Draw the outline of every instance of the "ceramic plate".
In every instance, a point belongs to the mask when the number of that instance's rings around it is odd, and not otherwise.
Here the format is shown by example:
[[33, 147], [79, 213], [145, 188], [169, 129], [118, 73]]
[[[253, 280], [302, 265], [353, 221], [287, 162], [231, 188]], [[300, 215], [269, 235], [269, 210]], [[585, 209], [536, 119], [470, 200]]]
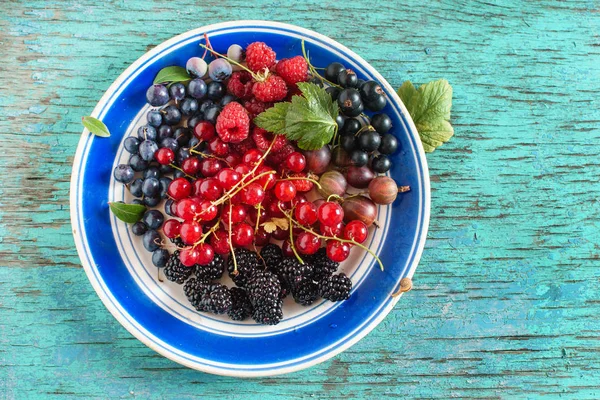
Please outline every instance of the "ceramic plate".
[[[112, 84], [91, 114], [108, 125], [111, 138], [96, 137], [84, 131], [76, 153], [71, 182], [71, 214], [75, 243], [84, 268], [95, 290], [108, 309], [129, 332], [155, 351], [188, 367], [215, 374], [238, 376], [266, 376], [296, 371], [324, 361], [346, 349], [366, 335], [389, 313], [399, 299], [389, 296], [398, 290], [400, 279], [413, 276], [423, 248], [428, 227], [430, 194], [427, 164], [414, 124], [394, 90], [376, 70], [360, 57], [342, 45], [322, 35], [296, 26], [264, 21], [235, 21], [208, 26], [187, 32], [161, 44], [135, 62]], [[341, 268], [353, 281], [353, 290], [349, 300], [339, 303], [319, 301], [309, 307], [300, 307], [288, 298], [284, 306], [284, 319], [276, 326], [257, 325], [253, 321], [235, 322], [224, 317], [196, 312], [185, 298], [181, 286], [165, 280], [161, 283], [140, 238], [132, 234], [129, 226], [116, 219], [108, 210], [108, 201], [131, 201], [130, 195], [112, 176], [113, 167], [127, 159], [122, 143], [124, 138], [135, 132], [142, 123], [148, 107], [145, 101], [145, 91], [161, 68], [172, 65], [184, 66], [188, 58], [203, 54], [198, 44], [207, 33], [215, 50], [224, 53], [229, 45], [235, 43], [245, 46], [253, 41], [264, 41], [275, 50], [279, 58], [301, 55], [301, 41], [305, 40], [313, 64], [320, 68], [336, 60], [355, 71], [361, 79], [380, 81], [389, 99], [384, 111], [393, 119], [393, 132], [399, 139], [401, 148], [393, 157], [393, 167], [389, 174], [401, 185], [410, 185], [411, 191], [400, 196], [392, 206], [379, 206], [379, 228], [373, 230], [367, 242], [383, 261], [386, 270], [381, 271], [373, 258], [356, 247]]]

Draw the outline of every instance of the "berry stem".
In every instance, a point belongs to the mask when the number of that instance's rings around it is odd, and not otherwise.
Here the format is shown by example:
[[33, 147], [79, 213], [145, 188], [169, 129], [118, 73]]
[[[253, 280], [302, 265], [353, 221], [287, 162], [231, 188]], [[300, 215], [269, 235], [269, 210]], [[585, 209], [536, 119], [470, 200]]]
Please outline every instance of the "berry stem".
[[331, 198], [336, 198], [342, 201], [343, 203], [344, 199], [344, 198], [334, 193], [333, 193], [328, 196], [326, 201], [329, 202]]
[[293, 225], [291, 216], [291, 212], [289, 215], [285, 213], [283, 209], [279, 205], [279, 209], [287, 215], [289, 220], [289, 229], [290, 241], [290, 245], [295, 256], [301, 264], [305, 264], [303, 260], [299, 255], [295, 247], [293, 235]]
[[232, 166], [226, 160], [226, 159], [216, 156], [212, 154], [206, 153], [199, 151], [193, 149], [195, 148], [190, 148], [190, 153], [199, 155], [204, 158], [211, 158], [222, 161], [228, 165], [228, 166]]
[[203, 235], [192, 247], [195, 247], [200, 244], [204, 243], [206, 239], [210, 236], [210, 234], [214, 232], [218, 229], [220, 222], [218, 222], [214, 225], [205, 233]]
[[229, 203], [229, 208], [228, 227], [228, 231], [229, 245], [231, 253], [232, 259], [233, 257], [234, 268], [233, 272], [234, 276], [238, 273], [236, 256], [233, 248], [232, 239], [232, 205], [233, 204]]
[[309, 67], [309, 69], [311, 73], [311, 75], [318, 77], [321, 81], [326, 83], [330, 85], [331, 86], [336, 87], [340, 89], [342, 89], [342, 87], [326, 79], [321, 75], [318, 73], [317, 69], [321, 69], [324, 70], [327, 68], [320, 68], [314, 67], [310, 61], [310, 59], [307, 52], [305, 48], [305, 41], [303, 40], [302, 39], [301, 44], [303, 55]]

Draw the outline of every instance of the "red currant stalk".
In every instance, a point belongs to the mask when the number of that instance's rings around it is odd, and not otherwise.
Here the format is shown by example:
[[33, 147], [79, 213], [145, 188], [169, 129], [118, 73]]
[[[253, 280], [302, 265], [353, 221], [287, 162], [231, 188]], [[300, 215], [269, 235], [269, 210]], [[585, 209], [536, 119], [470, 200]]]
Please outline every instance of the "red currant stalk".
[[[292, 215], [282, 210], [283, 213], [296, 225], [303, 230], [307, 232], [311, 233], [321, 239], [328, 240], [333, 240], [338, 241], [344, 243], [349, 243], [358, 247], [366, 251], [374, 257], [378, 263], [382, 272], [384, 269], [383, 264], [377, 255], [371, 250], [367, 247], [359, 243], [352, 239], [342, 239], [338, 237], [327, 236], [319, 234], [310, 229], [303, 226], [293, 219]], [[290, 225], [290, 231], [292, 228]]]
[[[212, 158], [216, 159], [225, 163], [229, 166], [231, 167], [231, 166], [227, 160], [221, 157], [216, 156], [213, 154], [205, 153], [200, 151], [194, 150], [195, 147], [191, 148], [190, 149], [190, 153], [194, 154], [199, 155], [203, 158]], [[196, 144], [197, 147], [200, 143], [197, 146]]]
[[291, 216], [293, 212], [293, 208], [290, 212], [290, 214], [286, 214], [280, 205], [279, 208], [282, 212], [288, 216], [289, 224], [290, 245], [295, 256], [301, 264], [305, 264], [305, 263], [296, 250], [293, 235], [293, 220]]
[[237, 275], [238, 272], [237, 267], [237, 262], [233, 246], [232, 237], [232, 204], [230, 201], [229, 205], [228, 222], [228, 238], [230, 250], [234, 265], [233, 276]]
[[220, 222], [218, 222], [210, 228], [207, 232], [203, 234], [201, 238], [195, 243], [194, 243], [192, 247], [194, 247], [205, 242], [207, 238], [219, 228], [219, 226]]

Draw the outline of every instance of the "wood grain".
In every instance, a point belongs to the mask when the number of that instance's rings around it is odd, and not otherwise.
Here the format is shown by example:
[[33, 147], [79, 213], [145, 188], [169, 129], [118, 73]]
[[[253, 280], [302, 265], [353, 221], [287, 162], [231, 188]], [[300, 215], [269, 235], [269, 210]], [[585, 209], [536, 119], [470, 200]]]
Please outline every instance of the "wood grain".
[[[600, 398], [599, 201], [600, 2], [594, 1], [420, 1], [415, 3], [356, 1], [255, 2], [217, 1], [33, 1], [2, 2], [0, 21], [0, 137], [3, 148], [0, 157], [0, 395], [7, 399], [54, 397], [61, 398], [333, 398], [540, 398]], [[411, 291], [382, 324], [358, 344], [332, 360], [305, 371], [280, 377], [242, 380], [213, 376], [189, 370], [157, 355], [127, 333], [100, 303], [79, 264], [70, 231], [68, 198], [71, 163], [81, 130], [80, 117], [89, 114], [110, 83], [145, 51], [176, 34], [211, 22], [250, 18], [283, 21], [313, 29], [340, 41], [368, 60], [397, 88], [408, 78], [416, 84], [443, 77], [455, 88], [452, 121], [457, 134], [450, 142], [428, 156], [433, 188], [432, 218], [428, 242]]]

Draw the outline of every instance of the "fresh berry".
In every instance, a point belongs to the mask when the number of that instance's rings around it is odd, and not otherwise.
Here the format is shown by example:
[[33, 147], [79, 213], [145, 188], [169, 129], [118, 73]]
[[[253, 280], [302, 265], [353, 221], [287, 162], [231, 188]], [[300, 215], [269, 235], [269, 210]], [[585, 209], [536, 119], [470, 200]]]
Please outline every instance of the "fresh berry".
[[230, 255], [227, 262], [227, 269], [230, 277], [237, 286], [244, 287], [251, 275], [257, 270], [262, 269], [261, 265], [262, 265], [256, 253], [247, 249], [241, 248], [234, 249], [235, 260], [237, 263], [237, 271], [235, 270], [234, 257]]
[[348, 243], [341, 242], [337, 240], [328, 240], [326, 246], [327, 256], [333, 261], [337, 262], [341, 262], [347, 259], [350, 251], [350, 247]]
[[255, 272], [249, 279], [245, 287], [251, 302], [256, 307], [261, 305], [259, 304], [270, 303], [276, 303], [279, 299], [279, 294], [281, 289], [281, 285], [276, 275], [269, 271], [263, 270]]
[[156, 230], [160, 228], [163, 224], [164, 220], [164, 216], [160, 211], [156, 210], [147, 210], [143, 215], [141, 221], [147, 225], [151, 229]]
[[377, 131], [371, 130], [365, 130], [358, 135], [356, 141], [358, 147], [365, 151], [369, 153], [377, 150], [381, 143], [381, 137]]
[[224, 285], [216, 284], [217, 285], [212, 285], [208, 292], [203, 296], [200, 304], [200, 308], [208, 312], [216, 314], [223, 314], [227, 313], [230, 309], [232, 305], [231, 294], [228, 287]]
[[[221, 100], [222, 98], [226, 93], [226, 89], [223, 83], [214, 81], [210, 82], [207, 86], [207, 95], [208, 99], [216, 101]], [[208, 119], [206, 116], [208, 112], [208, 107], [205, 111], [205, 117], [208, 121]]]
[[398, 148], [398, 142], [397, 138], [393, 135], [389, 133], [387, 133], [383, 135], [381, 139], [381, 143], [378, 149], [379, 153], [384, 154], [391, 154], [395, 153]]
[[163, 226], [163, 232], [168, 238], [172, 239], [178, 237], [180, 233], [181, 224], [178, 220], [174, 219], [170, 219], [166, 221], [165, 222]]
[[302, 264], [294, 257], [287, 257], [282, 260], [280, 267], [280, 272], [283, 279], [285, 281], [292, 287], [293, 287], [297, 284], [304, 279], [309, 279], [313, 277], [314, 273], [314, 269], [313, 265], [306, 263]]
[[213, 81], [217, 81], [219, 82], [227, 80], [232, 74], [232, 67], [230, 63], [226, 60], [222, 58], [218, 58], [210, 62], [208, 66], [208, 73], [210, 77]]
[[236, 102], [232, 102], [225, 106], [217, 118], [216, 129], [218, 136], [225, 142], [231, 142], [236, 143], [240, 142], [248, 137], [250, 121], [248, 114], [242, 105]]
[[290, 181], [280, 181], [275, 184], [274, 191], [276, 197], [280, 200], [284, 202], [290, 201], [295, 197], [297, 192], [294, 184]]
[[387, 155], [380, 154], [373, 158], [371, 165], [372, 168], [375, 173], [385, 173], [391, 169], [392, 165], [391, 161]]
[[250, 150], [255, 148], [255, 145], [253, 141], [249, 136], [248, 138], [238, 143], [231, 143], [231, 146], [233, 150], [239, 154], [243, 154]]
[[357, 87], [358, 83], [358, 78], [355, 72], [349, 69], [343, 69], [338, 75], [338, 84], [343, 87], [346, 88], [353, 88]]
[[168, 250], [164, 249], [156, 249], [152, 254], [152, 261], [155, 266], [159, 268], [161, 268], [165, 267], [168, 261], [170, 256]]
[[215, 177], [219, 185], [226, 191], [232, 188], [242, 179], [242, 175], [233, 169], [229, 168], [224, 168], [217, 173]]
[[286, 159], [285, 163], [285, 167], [294, 172], [298, 173], [303, 171], [306, 167], [306, 158], [302, 153], [298, 152], [292, 152]]
[[183, 171], [187, 174], [192, 176], [196, 175], [200, 168], [200, 161], [197, 157], [193, 156], [186, 159], [181, 163], [181, 167]]
[[243, 100], [247, 100], [252, 98], [252, 88], [253, 84], [252, 77], [247, 71], [239, 71], [233, 73], [231, 77], [227, 83], [227, 91], [237, 97]]
[[[305, 179], [295, 179], [290, 181], [295, 187], [297, 192], [308, 192], [313, 189], [314, 183], [309, 180]], [[290, 176], [288, 177], [295, 178], [302, 178], [306, 177], [306, 173], [293, 173], [288, 175]]]
[[326, 67], [324, 74], [325, 79], [326, 79], [331, 82], [337, 84], [338, 82], [337, 80], [340, 72], [346, 68], [340, 63], [338, 62], [333, 62]]
[[132, 167], [128, 165], [124, 164], [119, 164], [114, 170], [113, 175], [115, 179], [119, 182], [126, 184], [131, 183], [134, 179], [134, 171]]
[[295, 241], [295, 245], [298, 252], [304, 255], [309, 255], [313, 254], [317, 252], [321, 244], [320, 239], [315, 235], [309, 232], [304, 231], [296, 236]]
[[228, 312], [228, 316], [235, 321], [242, 321], [250, 317], [253, 313], [254, 309], [245, 290], [237, 287], [230, 288], [230, 291], [232, 304]]
[[[200, 170], [201, 174], [206, 177], [212, 177], [216, 175], [220, 170], [224, 168], [224, 164], [222, 161], [212, 158], [208, 158], [201, 161]], [[214, 138], [217, 139], [219, 138]]]
[[163, 271], [164, 271], [165, 277], [170, 281], [175, 282], [179, 284], [183, 284], [191, 275], [193, 273], [193, 269], [186, 266], [181, 263], [180, 258], [180, 251], [176, 250], [171, 256], [168, 261]]
[[282, 255], [282, 251], [280, 247], [275, 244], [270, 243], [263, 247], [260, 252], [260, 257], [264, 260], [266, 268], [273, 272], [279, 271], [278, 270], [279, 265], [283, 259]]
[[341, 112], [345, 115], [349, 117], [354, 117], [359, 115], [363, 112], [364, 108], [359, 92], [353, 88], [348, 88], [341, 91], [337, 99]]
[[180, 231], [180, 235], [182, 240], [185, 244], [192, 245], [196, 243], [202, 236], [202, 228], [200, 224], [194, 221], [184, 221], [181, 226]]
[[256, 322], [261, 324], [268, 325], [275, 325], [279, 323], [283, 317], [282, 306], [282, 301], [280, 300], [274, 303], [267, 303], [261, 304], [257, 307], [255, 307], [252, 317]]
[[253, 98], [244, 102], [244, 107], [247, 111], [251, 119], [253, 119], [261, 113], [273, 106], [273, 103], [268, 102], [268, 103], [263, 102], [256, 99], [257, 98]]
[[169, 92], [166, 86], [162, 85], [154, 85], [149, 87], [146, 93], [146, 99], [149, 104], [155, 107], [159, 107], [164, 105], [168, 103], [170, 99]]
[[220, 137], [215, 137], [209, 141], [208, 144], [208, 148], [211, 153], [216, 156], [219, 157], [225, 156], [229, 151], [229, 145], [223, 141]]
[[345, 300], [349, 298], [352, 287], [352, 282], [344, 273], [338, 273], [340, 274], [333, 275], [319, 283], [319, 293], [322, 298], [332, 301], [338, 301]]
[[337, 237], [342, 233], [344, 226], [343, 222], [339, 222], [338, 224], [334, 225], [330, 225], [322, 224], [322, 222], [319, 226], [319, 230], [322, 235], [330, 237]]
[[362, 244], [367, 239], [368, 233], [368, 229], [365, 223], [361, 221], [357, 220], [353, 220], [346, 225], [343, 230], [343, 237], [346, 239], [355, 241]]
[[283, 78], [288, 85], [294, 85], [297, 83], [306, 81], [308, 77], [308, 66], [306, 60], [301, 56], [296, 56], [289, 59], [284, 59], [280, 60], [277, 64], [276, 69], [277, 74]]
[[309, 306], [317, 300], [319, 296], [319, 289], [318, 284], [309, 279], [304, 279], [292, 288], [292, 294], [296, 303], [300, 304], [304, 306]]
[[186, 247], [181, 250], [179, 257], [182, 264], [187, 267], [192, 267], [199, 262], [200, 253], [198, 249], [194, 247], [190, 246], [191, 247]]
[[235, 204], [230, 205], [228, 204], [223, 207], [221, 214], [221, 220], [228, 226], [231, 217], [231, 224], [236, 224], [242, 222], [246, 219], [247, 214], [246, 209], [243, 205]]
[[253, 182], [246, 186], [242, 192], [243, 203], [253, 206], [255, 206], [263, 201], [265, 197], [265, 193], [262, 186], [255, 182]]
[[270, 69], [276, 61], [276, 55], [274, 51], [267, 45], [263, 42], [255, 42], [248, 45], [246, 49], [246, 61], [249, 69], [255, 72], [259, 72], [265, 69]]
[[208, 66], [206, 62], [203, 58], [197, 57], [191, 57], [186, 63], [186, 69], [188, 73], [195, 77], [202, 78], [208, 71]]
[[[279, 165], [284, 162], [287, 157], [297, 149], [291, 144], [287, 142], [278, 152], [274, 152], [268, 156], [268, 161], [269, 161], [271, 165]], [[323, 146], [326, 147], [328, 146]]]
[[134, 235], [138, 236], [142, 236], [143, 235], [147, 232], [148, 228], [148, 226], [144, 223], [140, 221], [139, 221], [134, 224], [133, 224], [131, 228]]
[[206, 96], [207, 92], [207, 86], [204, 80], [200, 79], [194, 79], [189, 82], [188, 87], [188, 92], [190, 96], [199, 100], [203, 99]]
[[285, 145], [289, 143], [287, 139], [284, 135], [276, 135], [265, 130], [257, 126], [255, 126], [252, 131], [252, 138], [258, 149], [264, 152], [270, 147], [272, 142], [275, 141], [271, 149], [271, 153], [278, 153]]
[[176, 200], [179, 200], [190, 196], [192, 189], [192, 185], [187, 179], [183, 178], [178, 178], [173, 180], [170, 184], [167, 192], [170, 197]]
[[213, 260], [208, 263], [204, 264], [199, 263], [195, 267], [195, 276], [200, 279], [205, 279], [210, 281], [219, 279], [222, 277], [225, 265], [223, 257], [218, 254], [214, 254]]
[[342, 222], [344, 216], [344, 212], [341, 206], [337, 203], [328, 201], [320, 205], [317, 211], [318, 216], [319, 220], [323, 225], [330, 226], [334, 226]]
[[313, 265], [314, 269], [313, 279], [318, 282], [322, 280], [327, 278], [336, 272], [339, 266], [339, 262], [334, 261], [330, 259], [327, 255], [326, 248], [321, 248], [314, 255], [307, 257], [305, 261], [306, 261]]
[[205, 121], [201, 121], [193, 128], [194, 136], [198, 138], [199, 140], [204, 141], [209, 141], [215, 137], [215, 129], [214, 125], [209, 122]]
[[[206, 311], [203, 307], [202, 303], [203, 297], [207, 294], [212, 290], [214, 286], [209, 281], [195, 278], [192, 278], [186, 281], [183, 287], [184, 293], [191, 304], [196, 310], [201, 311]], [[193, 271], [189, 267], [188, 270]], [[165, 270], [165, 276], [166, 274], [166, 268]]]
[[296, 207], [294, 211], [295, 219], [301, 224], [305, 226], [309, 226], [314, 224], [318, 220], [317, 211], [317, 207], [311, 202], [307, 202], [300, 204]]
[[216, 254], [222, 255], [226, 255], [230, 253], [229, 234], [223, 230], [219, 230], [210, 235], [210, 243], [214, 250]]
[[243, 247], [247, 246], [251, 244], [253, 240], [254, 230], [249, 224], [245, 223], [240, 223], [233, 226], [232, 231], [232, 242], [234, 246], [239, 247]]
[[166, 148], [164, 147], [160, 149], [159, 149], [155, 155], [155, 157], [158, 163], [162, 165], [168, 165], [172, 163], [174, 161], [175, 157], [175, 153], [170, 148]]
[[262, 102], [274, 102], [282, 100], [287, 96], [287, 87], [285, 81], [280, 77], [271, 73], [264, 82], [256, 82], [252, 89], [253, 94], [256, 98], [258, 100]]

